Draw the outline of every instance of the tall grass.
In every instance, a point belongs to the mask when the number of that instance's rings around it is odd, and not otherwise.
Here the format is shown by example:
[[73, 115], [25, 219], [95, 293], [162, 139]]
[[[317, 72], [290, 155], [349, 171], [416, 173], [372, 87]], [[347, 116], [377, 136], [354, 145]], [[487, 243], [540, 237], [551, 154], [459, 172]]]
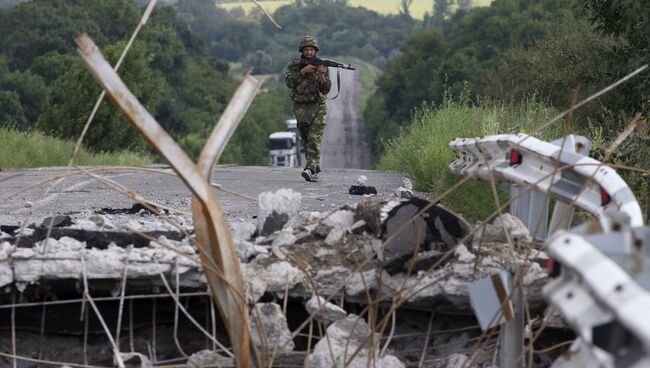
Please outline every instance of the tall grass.
[[[520, 101], [482, 103], [479, 107], [471, 106], [466, 97], [462, 96], [455, 101], [447, 96], [441, 107], [425, 106], [414, 113], [411, 126], [401, 132], [400, 136], [385, 143], [385, 152], [379, 161], [378, 168], [389, 170], [397, 170], [410, 174], [415, 180], [415, 190], [430, 192], [436, 197], [462, 179], [449, 171], [448, 166], [456, 157], [448, 145], [453, 139], [463, 137], [473, 137], [504, 133], [532, 133], [534, 129], [558, 113], [533, 98]], [[466, 216], [468, 220], [473, 221], [487, 217], [496, 209], [494, 198], [489, 184], [482, 182], [468, 182], [459, 189], [443, 199], [441, 203]], [[559, 138], [563, 134], [561, 125], [557, 125], [544, 132], [540, 139], [546, 140]], [[506, 196], [502, 192], [499, 199], [504, 200]]]
[[[74, 143], [46, 136], [37, 132], [21, 132], [0, 127], [0, 168], [23, 168], [57, 166], [67, 166]], [[132, 166], [145, 165], [153, 162], [153, 158], [145, 154], [126, 151], [114, 153], [107, 153], [93, 154], [81, 148], [77, 156], [76, 163], [80, 165], [101, 165]]]

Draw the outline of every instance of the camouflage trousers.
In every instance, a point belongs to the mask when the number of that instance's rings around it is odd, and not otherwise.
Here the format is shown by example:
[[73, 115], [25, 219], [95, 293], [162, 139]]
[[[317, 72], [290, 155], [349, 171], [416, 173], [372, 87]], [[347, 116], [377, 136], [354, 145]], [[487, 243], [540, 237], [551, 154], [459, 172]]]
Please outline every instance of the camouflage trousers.
[[305, 155], [307, 163], [305, 167], [314, 172], [320, 172], [320, 147], [325, 125], [325, 117], [327, 110], [325, 103], [302, 103], [294, 102], [294, 114], [296, 118], [298, 127], [300, 131], [302, 143], [305, 149]]

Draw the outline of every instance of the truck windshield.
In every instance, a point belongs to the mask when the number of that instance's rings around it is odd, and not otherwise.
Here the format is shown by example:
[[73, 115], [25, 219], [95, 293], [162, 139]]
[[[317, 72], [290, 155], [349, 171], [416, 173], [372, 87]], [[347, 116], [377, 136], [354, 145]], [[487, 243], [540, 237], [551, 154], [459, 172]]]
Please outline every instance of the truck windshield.
[[269, 149], [272, 150], [282, 150], [291, 149], [292, 147], [292, 143], [290, 139], [270, 139], [269, 142]]

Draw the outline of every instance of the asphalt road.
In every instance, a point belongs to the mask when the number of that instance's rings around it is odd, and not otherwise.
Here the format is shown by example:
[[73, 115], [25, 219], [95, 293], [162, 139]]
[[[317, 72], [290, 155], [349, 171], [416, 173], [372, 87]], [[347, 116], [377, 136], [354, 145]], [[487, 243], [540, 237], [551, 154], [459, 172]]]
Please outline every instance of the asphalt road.
[[[21, 171], [0, 171], [0, 225], [16, 225], [27, 219], [27, 223], [40, 223], [44, 217], [60, 214], [68, 214], [75, 218], [86, 218], [103, 208], [122, 209], [131, 207], [135, 201], [111, 188], [104, 178], [115, 182], [153, 202], [187, 214], [191, 212], [191, 194], [178, 177], [158, 172], [137, 170], [132, 168], [122, 169], [112, 169], [91, 168], [101, 179], [82, 174], [67, 177], [65, 181], [52, 187], [53, 180], [66, 174], [66, 168], [41, 168]], [[324, 169], [321, 182], [307, 183], [300, 175], [301, 169], [295, 168], [226, 166], [217, 166], [213, 174], [213, 182], [220, 184], [225, 189], [255, 199], [260, 193], [285, 188], [290, 188], [302, 194], [302, 210], [323, 211], [361, 200], [360, 196], [349, 195], [348, 190], [360, 175], [368, 176], [368, 185], [376, 187], [379, 195], [390, 195], [401, 185], [401, 173], [372, 171], [357, 169]], [[257, 213], [257, 204], [253, 201], [216, 189], [214, 190], [229, 221], [250, 221]], [[166, 166], [159, 165], [153, 168], [163, 172]]]
[[[367, 169], [371, 168], [370, 159], [370, 152], [365, 140], [365, 131], [363, 122], [358, 111], [357, 103], [362, 87], [358, 79], [358, 72], [341, 69], [341, 90], [339, 96], [335, 99], [327, 101], [328, 112], [327, 117], [327, 123], [321, 145], [321, 168], [348, 168]], [[332, 88], [329, 95], [333, 98], [336, 94], [336, 69], [331, 69], [330, 73], [332, 80]]]
[[[323, 211], [360, 201], [361, 197], [349, 195], [348, 190], [360, 175], [368, 176], [368, 185], [376, 187], [379, 195], [391, 195], [401, 183], [402, 174], [366, 170], [370, 167], [369, 151], [365, 141], [364, 127], [357, 110], [357, 102], [361, 89], [356, 72], [341, 70], [341, 93], [335, 100], [328, 100], [327, 124], [322, 143], [322, 170], [321, 181], [317, 183], [308, 183], [300, 176], [301, 168], [219, 166], [215, 169], [212, 181], [221, 185], [228, 191], [214, 190], [229, 220], [251, 220], [257, 213], [255, 199], [260, 193], [285, 188], [290, 188], [302, 193], [303, 210]], [[87, 218], [103, 208], [118, 209], [129, 209], [135, 202], [127, 196], [115, 190], [107, 180], [112, 181], [156, 204], [173, 209], [182, 216], [189, 216], [191, 209], [190, 192], [177, 177], [156, 171], [165, 171], [168, 167], [160, 165], [147, 170], [106, 168], [87, 168], [101, 177], [94, 178], [84, 174], [66, 176], [67, 168], [44, 168], [15, 171], [0, 171], [0, 225], [16, 225], [25, 221], [39, 223], [46, 217], [59, 214], [66, 214], [76, 218]], [[333, 85], [330, 97], [336, 94], [336, 70], [332, 70]], [[235, 192], [251, 199], [246, 199], [229, 192]], [[64, 181], [56, 182], [59, 177], [65, 177]]]

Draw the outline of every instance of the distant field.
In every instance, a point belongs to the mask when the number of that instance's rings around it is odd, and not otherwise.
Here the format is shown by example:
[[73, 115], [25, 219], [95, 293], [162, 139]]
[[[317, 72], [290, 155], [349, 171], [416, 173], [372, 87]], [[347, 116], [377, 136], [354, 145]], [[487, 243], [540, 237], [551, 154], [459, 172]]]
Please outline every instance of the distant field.
[[[349, 0], [348, 5], [355, 7], [364, 7], [382, 14], [398, 14], [401, 0]], [[410, 8], [411, 14], [414, 18], [422, 19], [426, 12], [431, 12], [434, 3], [430, 0], [414, 0]], [[279, 7], [284, 5], [293, 4], [294, 0], [263, 0], [258, 2], [268, 11], [272, 13]], [[258, 6], [250, 1], [235, 1], [216, 5], [229, 10], [236, 7], [242, 7], [247, 13], [251, 9]], [[474, 6], [486, 6], [490, 4], [492, 0], [473, 0]]]

